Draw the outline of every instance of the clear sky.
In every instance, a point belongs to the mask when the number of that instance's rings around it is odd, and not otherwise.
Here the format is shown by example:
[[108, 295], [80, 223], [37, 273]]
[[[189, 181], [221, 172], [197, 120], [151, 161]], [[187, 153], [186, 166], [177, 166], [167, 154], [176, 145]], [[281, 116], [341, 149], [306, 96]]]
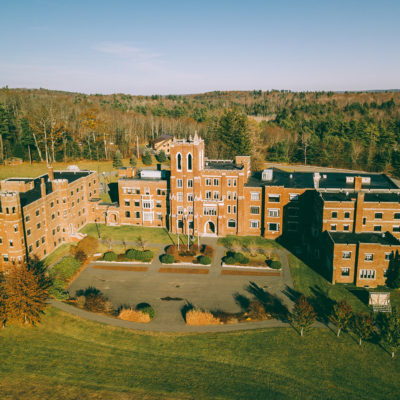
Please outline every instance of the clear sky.
[[55, 89], [91, 93], [116, 93], [145, 94], [194, 93], [215, 90], [287, 89], [294, 90], [351, 90], [400, 88], [400, 0], [263, 0], [198, 1], [150, 0], [0, 0], [0, 86]]

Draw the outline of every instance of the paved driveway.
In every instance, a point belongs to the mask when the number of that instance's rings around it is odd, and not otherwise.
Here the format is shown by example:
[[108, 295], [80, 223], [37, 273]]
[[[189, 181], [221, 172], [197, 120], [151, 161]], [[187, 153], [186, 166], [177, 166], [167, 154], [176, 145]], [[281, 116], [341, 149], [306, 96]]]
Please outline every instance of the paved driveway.
[[[123, 271], [95, 269], [93, 264], [89, 265], [68, 288], [71, 295], [75, 295], [77, 290], [93, 286], [102, 291], [116, 307], [123, 305], [134, 306], [141, 302], [148, 302], [156, 309], [156, 317], [151, 323], [155, 328], [171, 325], [179, 329], [184, 323], [181, 312], [185, 302], [189, 302], [196, 306], [211, 310], [219, 309], [230, 312], [237, 312], [241, 310], [235, 299], [235, 295], [239, 293], [250, 298], [254, 297], [246, 290], [251, 282], [266, 291], [279, 297], [286, 306], [291, 307], [291, 302], [282, 292], [287, 286], [293, 287], [285, 250], [279, 251], [283, 267], [283, 273], [281, 277], [271, 276], [252, 276], [222, 275], [221, 259], [224, 253], [224, 248], [217, 245], [215, 239], [208, 238], [202, 241], [213, 245], [216, 250], [213, 263], [208, 274], [159, 273], [158, 271], [161, 266], [158, 257], [162, 252], [162, 248], [153, 263], [148, 266], [148, 271]], [[169, 297], [181, 300], [164, 300]]]

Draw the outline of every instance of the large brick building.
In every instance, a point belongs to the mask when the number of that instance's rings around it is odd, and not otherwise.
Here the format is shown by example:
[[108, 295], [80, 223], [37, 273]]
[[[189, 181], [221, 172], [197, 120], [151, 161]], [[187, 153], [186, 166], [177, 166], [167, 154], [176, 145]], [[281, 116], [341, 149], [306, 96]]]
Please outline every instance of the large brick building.
[[251, 173], [249, 156], [238, 156], [233, 160], [210, 160], [206, 159], [203, 140], [196, 136], [188, 139], [174, 139], [170, 144], [171, 170], [143, 170], [138, 173], [132, 168], [119, 169], [118, 190], [118, 202], [110, 204], [101, 202], [98, 196], [97, 173], [90, 171], [76, 171], [52, 172], [36, 179], [11, 179], [1, 182], [0, 247], [3, 264], [22, 260], [26, 254], [36, 254], [42, 258], [64, 241], [70, 240], [85, 223], [98, 222], [110, 225], [135, 225], [166, 228], [172, 231], [197, 236], [251, 235], [280, 240], [294, 245], [294, 249], [317, 262], [332, 282], [353, 283], [360, 286], [376, 286], [385, 283], [384, 275], [392, 255], [400, 246], [400, 189], [390, 178], [383, 174], [288, 172], [277, 169], [267, 169], [260, 173]]

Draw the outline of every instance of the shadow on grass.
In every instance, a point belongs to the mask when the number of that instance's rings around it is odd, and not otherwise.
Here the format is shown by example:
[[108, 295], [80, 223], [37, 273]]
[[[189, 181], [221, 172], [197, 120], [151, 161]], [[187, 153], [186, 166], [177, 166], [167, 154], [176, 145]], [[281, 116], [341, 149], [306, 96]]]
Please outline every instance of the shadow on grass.
[[270, 293], [266, 291], [255, 283], [251, 281], [246, 290], [250, 293], [254, 295], [257, 300], [261, 302], [265, 309], [267, 313], [270, 313], [272, 317], [284, 322], [288, 322], [289, 312], [287, 308], [277, 296]]
[[186, 322], [186, 315], [189, 311], [194, 309], [194, 305], [188, 301], [186, 299], [186, 302], [182, 308], [181, 309], [181, 314], [185, 322]]
[[356, 297], [364, 304], [367, 306], [368, 306], [369, 300], [369, 291], [364, 288], [360, 287], [356, 287], [355, 286], [351, 287], [346, 287], [347, 290]]

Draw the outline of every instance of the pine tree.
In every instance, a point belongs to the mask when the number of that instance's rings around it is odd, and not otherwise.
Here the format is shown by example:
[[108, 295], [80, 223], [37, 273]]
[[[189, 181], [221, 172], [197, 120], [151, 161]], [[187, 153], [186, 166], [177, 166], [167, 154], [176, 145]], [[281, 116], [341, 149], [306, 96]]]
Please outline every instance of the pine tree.
[[113, 167], [117, 169], [122, 167], [123, 165], [123, 160], [121, 152], [118, 150], [117, 150], [113, 158]]
[[167, 158], [164, 151], [162, 149], [156, 156], [157, 161], [160, 163], [166, 162]]
[[292, 314], [290, 315], [290, 319], [294, 327], [300, 330], [300, 335], [303, 336], [304, 331], [308, 329], [314, 322], [316, 317], [316, 313], [311, 305], [304, 296], [300, 296], [296, 301], [293, 310]]
[[23, 265], [12, 268], [4, 278], [1, 284], [1, 290], [4, 294], [4, 304], [6, 321], [32, 325], [39, 323], [46, 307], [49, 294], [47, 284], [43, 284], [40, 278], [35, 274], [34, 270], [29, 269], [27, 265]]
[[144, 165], [148, 165], [146, 166], [152, 165], [152, 159], [151, 154], [147, 151], [143, 154], [142, 159], [142, 161]]
[[375, 329], [374, 326], [374, 322], [373, 317], [369, 314], [364, 312], [360, 312], [359, 314], [354, 315], [352, 323], [352, 329], [355, 334], [359, 337], [359, 344], [361, 347], [362, 340], [366, 340], [372, 337]]
[[332, 323], [336, 325], [337, 329], [337, 335], [339, 338], [341, 330], [345, 329], [349, 324], [351, 320], [353, 314], [351, 305], [347, 304], [346, 301], [340, 301], [334, 305], [332, 312], [329, 318]]
[[218, 132], [219, 138], [224, 147], [223, 151], [225, 157], [232, 159], [238, 155], [251, 155], [251, 144], [248, 132], [248, 127], [247, 116], [236, 110], [228, 110], [220, 118], [218, 126]]
[[393, 307], [392, 312], [387, 314], [383, 316], [381, 326], [381, 338], [387, 345], [391, 351], [392, 359], [395, 355], [395, 353], [400, 347], [400, 311], [397, 307]]
[[130, 166], [135, 167], [136, 167], [137, 163], [137, 159], [133, 154], [129, 161]]

